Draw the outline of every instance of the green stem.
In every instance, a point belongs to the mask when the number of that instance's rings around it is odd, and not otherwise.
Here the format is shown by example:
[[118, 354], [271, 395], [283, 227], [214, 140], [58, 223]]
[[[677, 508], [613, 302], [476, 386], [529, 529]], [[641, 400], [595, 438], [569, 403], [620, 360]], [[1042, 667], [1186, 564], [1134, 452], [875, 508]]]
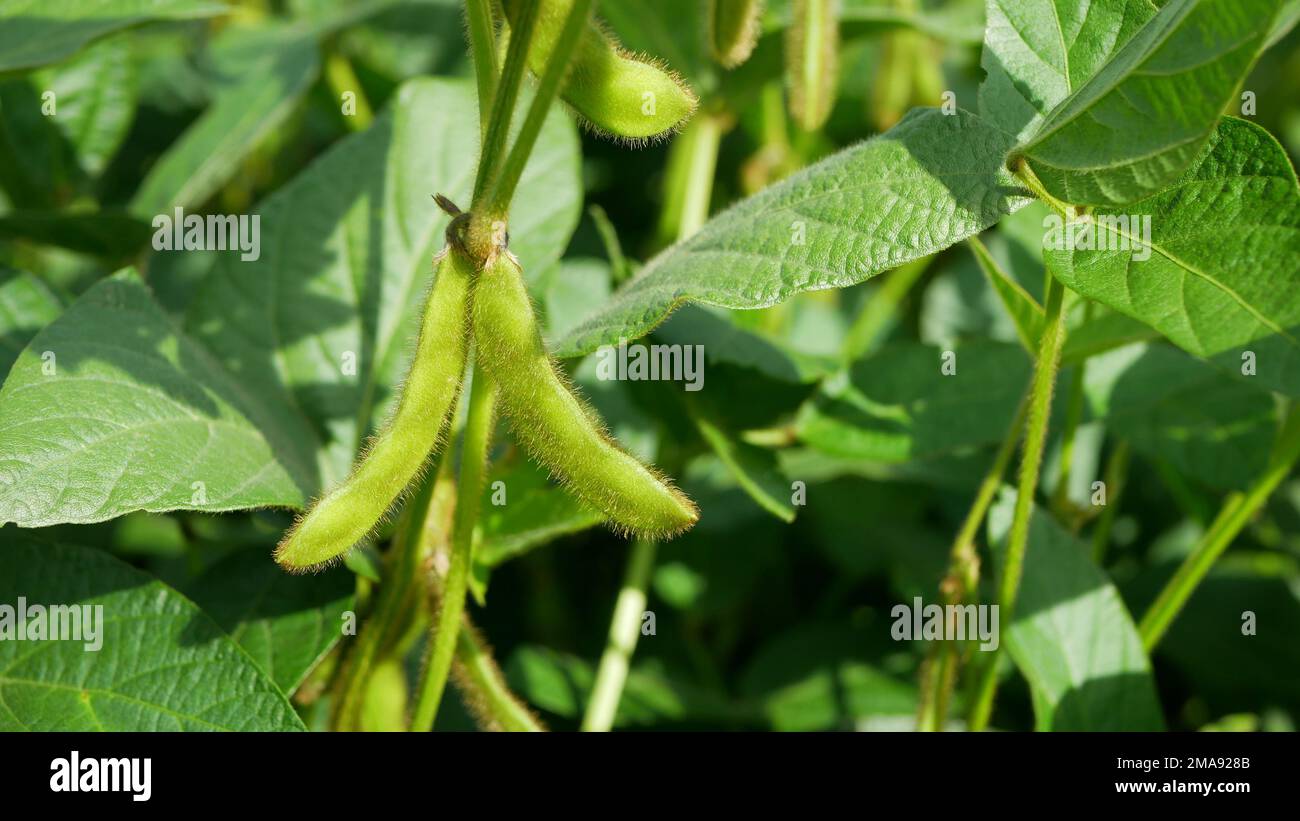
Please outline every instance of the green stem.
[[711, 201], [719, 149], [724, 130], [724, 119], [717, 114], [706, 113], [696, 117], [672, 143], [665, 178], [665, 204], [660, 221], [660, 237], [663, 242], [679, 241], [695, 233], [707, 220]]
[[1105, 473], [1106, 505], [1093, 532], [1092, 554], [1094, 563], [1099, 567], [1104, 566], [1112, 529], [1126, 483], [1130, 458], [1130, 446], [1127, 440], [1121, 440], [1117, 444], [1108, 461]]
[[605, 732], [611, 730], [627, 676], [630, 662], [638, 640], [647, 601], [647, 589], [654, 563], [657, 547], [655, 542], [638, 539], [633, 543], [622, 587], [618, 596], [604, 651], [598, 667], [589, 703], [581, 725], [582, 731]]
[[504, 65], [492, 99], [491, 111], [484, 134], [474, 188], [472, 211], [479, 211], [500, 170], [519, 93], [539, 13], [540, 0], [521, 0], [520, 12], [512, 29]]
[[479, 102], [481, 138], [485, 143], [499, 71], [496, 49], [495, 29], [491, 0], [466, 0], [466, 14], [472, 60], [474, 65]]
[[340, 673], [332, 719], [333, 726], [339, 730], [360, 730], [366, 692], [376, 661], [381, 658], [393, 635], [399, 632], [403, 614], [408, 611], [402, 605], [410, 601], [409, 592], [418, 575], [423, 543], [422, 534], [423, 526], [438, 479], [449, 472], [450, 460], [444, 455], [440, 460], [438, 470], [425, 478], [416, 494], [406, 506], [402, 515], [402, 523], [391, 550], [384, 579], [379, 589], [371, 616], [366, 619]]
[[[538, 85], [523, 124], [498, 175], [487, 180], [488, 191], [484, 199], [487, 216], [492, 220], [504, 219], [514, 193], [554, 99], [557, 97], [581, 38], [589, 25], [593, 0], [574, 0]], [[522, 40], [526, 46], [531, 40], [531, 28], [525, 37], [522, 18], [520, 25], [512, 35], [505, 70], [510, 71], [511, 59], [516, 56], [516, 45]], [[520, 51], [526, 58], [526, 52]]]
[[336, 51], [330, 51], [325, 62], [324, 71], [327, 84], [336, 97], [341, 98], [345, 92], [350, 92], [354, 95], [355, 105], [355, 114], [343, 116], [345, 123], [351, 131], [363, 131], [373, 123], [373, 112], [359, 80], [346, 56]]
[[[1065, 287], [1053, 276], [1049, 281], [1045, 307], [1046, 321], [1040, 343], [1029, 401], [1026, 433], [1018, 485], [1018, 493], [997, 597], [1000, 623], [1010, 626], [1013, 622], [1015, 602], [1022, 574], [1036, 489], [1038, 485], [1050, 416], [1055, 383], [1064, 337], [1063, 307]], [[976, 731], [984, 729], [990, 719], [997, 687], [998, 649], [991, 654], [971, 715], [970, 728]]]
[[412, 729], [416, 731], [432, 730], [456, 648], [470, 572], [475, 525], [478, 519], [484, 475], [494, 422], [495, 387], [476, 364], [473, 374], [458, 477], [458, 498], [454, 516], [449, 567], [425, 657], [425, 663], [412, 720]]
[[[990, 468], [979, 486], [975, 499], [952, 545], [949, 572], [942, 584], [947, 604], [959, 605], [978, 588], [979, 562], [975, 546], [975, 539], [1015, 452], [1023, 431], [1028, 404], [1028, 393], [1022, 401]], [[957, 646], [952, 640], [934, 643], [922, 680], [918, 731], [941, 731], [946, 723], [948, 704], [955, 681]]]
[[540, 732], [546, 729], [537, 718], [509, 688], [501, 671], [482, 637], [465, 615], [458, 635], [453, 678], [469, 709], [484, 729], [511, 732]]
[[1139, 632], [1148, 654], [1157, 645], [1196, 588], [1222, 554], [1263, 506], [1276, 488], [1290, 473], [1300, 455], [1300, 405], [1293, 403], [1271, 455], [1269, 465], [1264, 474], [1244, 493], [1234, 493], [1227, 498], [1217, 518], [1160, 593], [1139, 624]]

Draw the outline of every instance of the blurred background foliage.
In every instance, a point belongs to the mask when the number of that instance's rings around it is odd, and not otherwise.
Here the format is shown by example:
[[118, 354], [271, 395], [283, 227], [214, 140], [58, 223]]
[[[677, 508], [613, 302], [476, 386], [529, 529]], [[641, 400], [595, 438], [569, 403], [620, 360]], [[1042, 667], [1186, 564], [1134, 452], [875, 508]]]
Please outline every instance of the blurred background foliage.
[[[649, 593], [657, 632], [641, 639], [615, 724], [637, 729], [907, 729], [913, 726], [924, 643], [890, 641], [890, 608], [917, 595], [936, 603], [952, 540], [1030, 373], [1014, 325], [967, 244], [919, 264], [845, 290], [804, 294], [759, 312], [683, 309], [655, 334], [656, 341], [707, 344], [706, 390], [688, 396], [675, 383], [595, 383], [590, 362], [575, 365], [578, 378], [623, 440], [666, 465], [705, 512], [697, 529], [660, 548]], [[460, 5], [456, 0], [251, 0], [204, 19], [153, 22], [104, 39], [37, 71], [0, 73], [0, 316], [8, 316], [0, 351], [5, 370], [33, 334], [85, 289], [126, 262], [138, 264], [164, 308], [180, 317], [215, 261], [212, 253], [154, 254], [148, 220], [170, 202], [193, 212], [242, 213], [291, 180], [357, 125], [339, 114], [338, 91], [356, 78], [371, 109], [383, 111], [402, 82], [418, 75], [469, 76]], [[561, 261], [529, 276], [553, 335], [572, 326], [638, 264], [675, 239], [681, 206], [672, 169], [676, 149], [708, 121], [720, 136], [710, 198], [712, 213], [836, 150], [889, 128], [913, 105], [938, 105], [948, 90], [962, 108], [975, 109], [983, 12], [981, 0], [843, 0], [838, 98], [824, 128], [811, 134], [794, 128], [782, 103], [782, 39], [789, 3], [769, 2], [755, 53], [739, 68], [726, 72], [708, 57], [701, 5], [693, 0], [602, 0], [599, 12], [628, 47], [660, 57], [689, 80], [703, 101], [695, 123], [675, 140], [634, 150], [584, 134], [581, 143], [585, 211]], [[1103, 566], [1131, 612], [1139, 615], [1209, 522], [1224, 491], [1243, 487], [1263, 464], [1276, 412], [1271, 396], [1212, 371], [1119, 317], [1088, 315], [1080, 308], [1071, 319], [1077, 367], [1093, 341], [1103, 353], [1090, 361], [1069, 488], [1057, 490], [1060, 423], [1054, 425], [1042, 491], [1086, 542], [1098, 524], [1087, 510], [1089, 487], [1123, 440], [1134, 450]], [[492, 479], [506, 477], [512, 503], [486, 509], [476, 561], [473, 615], [516, 691], [555, 729], [578, 727], [629, 549], [555, 489], [504, 440], [497, 448]], [[1195, 594], [1152, 660], [1164, 721], [1171, 729], [1292, 729], [1300, 706], [1300, 483], [1291, 480]], [[101, 524], [51, 528], [55, 538], [114, 552], [200, 600], [205, 578], [234, 556], [267, 556], [291, 517], [286, 512], [135, 514]], [[934, 365], [939, 350], [967, 345], [992, 350], [1011, 390], [951, 414], [910, 391], [909, 375]], [[1300, 157], [1300, 33], [1294, 32], [1265, 55], [1245, 87], [1257, 95], [1259, 121]], [[1031, 206], [982, 237], [992, 256], [1030, 294], [1042, 299], [1041, 210]], [[369, 726], [392, 726], [418, 666], [419, 637], [409, 640], [374, 677]], [[1022, 730], [1035, 725], [1031, 693], [1021, 677], [1008, 674], [993, 724]], [[881, 418], [861, 420], [838, 405], [848, 386], [911, 414], [903, 430]], [[385, 539], [350, 558], [347, 572], [375, 580]], [[471, 727], [470, 716], [449, 698], [439, 728]], [[60, 117], [40, 116], [40, 94], [58, 92]], [[1259, 614], [1259, 636], [1239, 635], [1243, 610]], [[328, 672], [327, 663], [298, 694], [303, 702]], [[795, 481], [806, 485], [805, 504], [791, 504]], [[248, 573], [279, 573], [268, 557]], [[1065, 371], [1059, 395], [1068, 399], [1073, 370]], [[319, 728], [325, 711], [303, 706]]]

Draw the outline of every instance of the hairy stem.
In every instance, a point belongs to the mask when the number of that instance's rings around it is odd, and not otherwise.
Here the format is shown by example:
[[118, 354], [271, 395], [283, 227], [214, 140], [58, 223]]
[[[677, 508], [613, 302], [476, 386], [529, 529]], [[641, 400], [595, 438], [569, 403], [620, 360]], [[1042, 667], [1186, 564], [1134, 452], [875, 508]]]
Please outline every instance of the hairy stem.
[[479, 101], [480, 121], [480, 138], [485, 142], [500, 69], [497, 60], [492, 0], [466, 0], [466, 14], [471, 54], [474, 67]]
[[[1049, 281], [1045, 307], [1046, 321], [1041, 339], [1029, 400], [1025, 441], [1018, 484], [1018, 493], [1002, 573], [997, 590], [1000, 623], [1010, 626], [1013, 622], [1015, 602], [1022, 574], [1036, 489], [1038, 485], [1050, 416], [1055, 383], [1064, 337], [1063, 307], [1065, 287], [1053, 276]], [[976, 731], [984, 729], [990, 719], [997, 687], [997, 658], [1001, 652], [999, 648], [987, 665], [971, 715], [970, 728]]]
[[[498, 175], [487, 180], [487, 190], [484, 200], [485, 210], [490, 220], [504, 219], [515, 191], [553, 101], [557, 97], [582, 36], [589, 24], [594, 0], [574, 0], [555, 46], [540, 77], [536, 91], [522, 126]], [[531, 36], [523, 37], [523, 18], [512, 34], [505, 70], [510, 71], [510, 61], [516, 54], [516, 45], [522, 41], [522, 47], [531, 45]], [[521, 60], [527, 58], [527, 50], [520, 50]]]
[[547, 729], [540, 721], [509, 688], [485, 641], [465, 614], [458, 636], [452, 678], [469, 710], [483, 729], [494, 731], [519, 732], [541, 732]]
[[605, 732], [611, 729], [627, 676], [631, 657], [636, 647], [647, 600], [647, 588], [657, 552], [656, 543], [648, 540], [636, 540], [632, 546], [623, 584], [618, 596], [605, 648], [599, 664], [589, 702], [581, 726], [582, 731]]
[[[976, 592], [979, 578], [979, 563], [975, 539], [1015, 452], [1023, 431], [1028, 404], [1028, 393], [1022, 401], [990, 468], [979, 486], [975, 499], [952, 545], [949, 572], [941, 584], [946, 604], [959, 605]], [[930, 655], [923, 669], [918, 726], [919, 731], [941, 731], [946, 723], [948, 704], [956, 678], [958, 647], [952, 640], [932, 643]]]
[[458, 500], [454, 516], [449, 567], [429, 641], [412, 721], [412, 730], [427, 731], [432, 729], [456, 649], [470, 571], [475, 526], [478, 518], [483, 480], [494, 422], [495, 386], [475, 365], [462, 447], [458, 484]]
[[490, 115], [484, 133], [474, 188], [472, 211], [480, 211], [487, 195], [499, 173], [507, 142], [539, 13], [540, 0], [522, 0], [519, 15], [512, 29], [504, 65], [493, 95]]
[[1157, 645], [1198, 585], [1203, 580], [1217, 560], [1266, 502], [1276, 488], [1290, 473], [1300, 455], [1300, 404], [1293, 403], [1271, 455], [1269, 465], [1265, 472], [1246, 492], [1230, 494], [1218, 516], [1193, 550], [1166, 585], [1141, 620], [1139, 630], [1145, 649], [1149, 652]]
[[338, 730], [359, 730], [368, 682], [375, 665], [393, 635], [400, 632], [400, 625], [412, 583], [417, 577], [423, 546], [422, 529], [437, 482], [449, 474], [450, 459], [444, 454], [440, 459], [438, 470], [429, 474], [403, 511], [401, 525], [388, 557], [387, 571], [379, 589], [372, 615], [364, 622], [340, 672], [330, 723]]

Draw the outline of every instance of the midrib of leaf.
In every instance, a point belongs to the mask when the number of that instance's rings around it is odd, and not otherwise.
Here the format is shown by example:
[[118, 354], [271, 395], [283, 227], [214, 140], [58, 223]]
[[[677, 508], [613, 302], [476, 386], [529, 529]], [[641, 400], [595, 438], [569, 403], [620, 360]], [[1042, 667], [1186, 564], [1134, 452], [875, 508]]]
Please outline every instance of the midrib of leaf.
[[[1300, 345], [1300, 341], [1263, 314], [1232, 288], [1211, 274], [1183, 260], [1159, 244], [1152, 242], [1150, 247], [1182, 270], [1199, 278], [1215, 287], [1231, 298], [1261, 325], [1273, 333], [1283, 337], [1295, 345]], [[1103, 225], [1095, 223], [1097, 227], [1104, 228], [1113, 234], [1128, 239], [1132, 248], [1135, 242], [1146, 246], [1146, 242], [1120, 229], [1112, 224]], [[1197, 335], [1184, 301], [1184, 316], [1189, 334]], [[1128, 276], [1124, 280], [1127, 287]]]
[[[1025, 153], [1069, 124], [1080, 114], [1070, 110], [1082, 105], [1086, 107], [1115, 89], [1140, 66], [1144, 65], [1177, 30], [1195, 8], [1195, 2], [1185, 3], [1177, 15], [1171, 15], [1170, 25], [1157, 32], [1150, 49], [1142, 36], [1144, 31], [1152, 26], [1152, 20], [1122, 47], [1119, 52], [1095, 75], [1082, 86], [1059, 104], [1056, 110], [1050, 113], [1045, 122], [1057, 124], [1042, 129], [1030, 140], [1022, 145], [1020, 150]], [[1124, 62], [1130, 50], [1141, 55], [1145, 49], [1145, 57], [1133, 67], [1125, 66]], [[1102, 90], [1089, 94], [1094, 86], [1099, 86]]]

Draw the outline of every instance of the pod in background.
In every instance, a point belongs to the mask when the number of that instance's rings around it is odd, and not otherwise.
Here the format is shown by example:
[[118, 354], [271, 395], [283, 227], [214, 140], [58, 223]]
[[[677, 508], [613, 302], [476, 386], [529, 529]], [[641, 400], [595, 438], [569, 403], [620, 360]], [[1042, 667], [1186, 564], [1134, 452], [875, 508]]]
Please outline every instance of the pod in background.
[[[657, 61], [625, 51], [611, 34], [592, 21], [581, 39], [560, 96], [580, 117], [586, 126], [598, 134], [637, 143], [653, 141], [675, 132], [689, 119], [698, 105], [698, 98], [679, 76]], [[543, 73], [572, 6], [572, 0], [540, 0], [539, 14], [528, 62], [530, 70], [539, 75]], [[520, 0], [506, 0], [505, 5], [508, 20], [516, 20]]]
[[460, 390], [468, 343], [469, 303], [473, 264], [464, 254], [444, 248], [437, 261], [437, 275], [426, 302], [415, 353], [395, 411], [356, 464], [349, 478], [316, 501], [288, 532], [275, 551], [275, 560], [290, 571], [306, 571], [322, 567], [347, 552], [375, 528], [437, 449]]
[[826, 122], [833, 108], [838, 81], [838, 0], [792, 0], [792, 22], [786, 33], [786, 83], [791, 116], [803, 131], [816, 131]]
[[504, 250], [489, 261], [476, 280], [472, 313], [478, 363], [498, 386], [498, 400], [519, 443], [577, 497], [603, 513], [617, 529], [640, 537], [658, 539], [670, 537], [692, 526], [699, 517], [695, 505], [660, 475], [614, 443], [596, 413], [572, 391], [544, 347], [518, 262]]
[[715, 60], [727, 69], [734, 68], [747, 60], [755, 47], [760, 31], [760, 22], [763, 6], [762, 0], [710, 0], [708, 27], [710, 44]]

